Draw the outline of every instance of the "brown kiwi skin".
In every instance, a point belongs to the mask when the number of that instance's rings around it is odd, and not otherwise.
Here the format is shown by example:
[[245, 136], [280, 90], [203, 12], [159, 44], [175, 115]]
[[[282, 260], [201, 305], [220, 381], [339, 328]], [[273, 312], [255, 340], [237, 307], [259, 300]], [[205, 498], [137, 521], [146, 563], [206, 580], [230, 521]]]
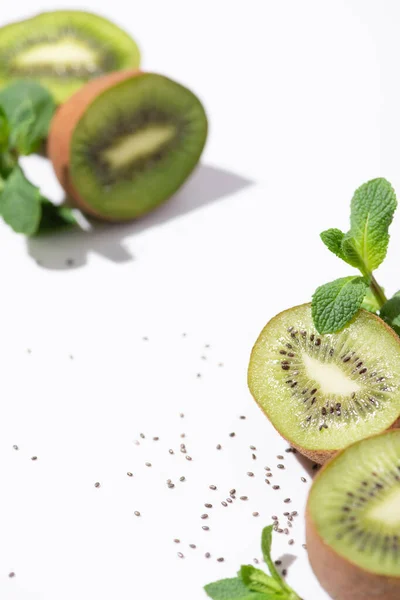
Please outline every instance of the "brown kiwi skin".
[[[400, 577], [389, 577], [373, 573], [364, 569], [341, 556], [324, 541], [319, 534], [313, 520], [309, 506], [310, 502], [310, 494], [306, 510], [306, 542], [309, 561], [314, 572], [321, 585], [334, 600], [400, 600]], [[329, 466], [329, 462], [320, 470], [315, 479], [313, 485], [315, 484]], [[370, 437], [372, 438], [384, 436], [385, 432]], [[337, 457], [344, 452], [346, 448], [338, 452]]]
[[[319, 450], [305, 448], [295, 443], [289, 439], [270, 421], [274, 427], [278, 432], [289, 444], [303, 455], [312, 461], [318, 464], [323, 465], [339, 452], [341, 448], [331, 450], [317, 449]], [[400, 338], [389, 325], [376, 315], [369, 313], [377, 320], [390, 332], [399, 344], [399, 352], [400, 350]], [[274, 318], [289, 312], [294, 308], [298, 308], [304, 306], [311, 308], [311, 303], [304, 303], [304, 304], [282, 311], [273, 317]], [[396, 428], [400, 428], [400, 416], [399, 416], [388, 429]], [[250, 358], [250, 363], [252, 358], [252, 357], [259, 338], [258, 338], [253, 347]], [[256, 402], [267, 417], [269, 419], [268, 415], [257, 401], [257, 399], [253, 396]], [[363, 309], [359, 309], [364, 312], [368, 312]], [[251, 390], [250, 386], [249, 384], [250, 392]]]
[[48, 138], [47, 153], [52, 163], [56, 175], [61, 185], [74, 205], [85, 213], [102, 220], [118, 222], [119, 221], [98, 213], [82, 198], [73, 184], [70, 171], [70, 152], [72, 137], [76, 126], [90, 104], [105, 90], [125, 80], [141, 74], [141, 70], [125, 70], [112, 73], [93, 79], [79, 90], [64, 104], [58, 109], [52, 121]]

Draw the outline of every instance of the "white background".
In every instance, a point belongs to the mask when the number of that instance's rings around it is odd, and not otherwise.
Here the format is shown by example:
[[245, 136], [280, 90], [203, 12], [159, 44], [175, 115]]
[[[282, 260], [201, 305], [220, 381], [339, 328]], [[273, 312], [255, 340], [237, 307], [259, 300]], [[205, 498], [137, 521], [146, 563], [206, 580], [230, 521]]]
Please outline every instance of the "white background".
[[[81, 4], [51, 0], [35, 5], [35, 11], [67, 7], [99, 11], [128, 29], [143, 48], [143, 68], [165, 74], [191, 87], [203, 99], [210, 119], [210, 136], [199, 170], [172, 202], [138, 223], [28, 242], [0, 226], [1, 331], [0, 336], [0, 598], [7, 600], [157, 599], [204, 600], [203, 584], [235, 574], [239, 565], [260, 557], [259, 534], [273, 514], [282, 515], [284, 497], [293, 498], [288, 510], [299, 510], [293, 531], [294, 546], [284, 534], [274, 538], [274, 558], [284, 555], [289, 581], [306, 600], [326, 600], [308, 565], [304, 544], [303, 510], [309, 485], [299, 480], [308, 470], [294, 456], [285, 454], [286, 471], [276, 471], [277, 457], [287, 447], [259, 412], [246, 389], [246, 369], [251, 346], [266, 320], [284, 308], [309, 300], [316, 285], [352, 271], [324, 249], [318, 235], [325, 227], [347, 228], [349, 201], [355, 188], [368, 179], [384, 175], [400, 191], [400, 7], [396, 0], [322, 1], [145, 0], [141, 2], [88, 0]], [[54, 199], [62, 198], [47, 161], [35, 158], [24, 163], [32, 178]], [[398, 263], [400, 236], [396, 234], [379, 278], [390, 294], [400, 287]], [[32, 1], [2, 2], [1, 19], [3, 23], [32, 14]], [[232, 487], [250, 498], [225, 508], [220, 503]], [[275, 492], [262, 481], [264, 465], [270, 466], [282, 489]], [[208, 533], [201, 530], [205, 502], [211, 502]], [[184, 440], [193, 459], [190, 464], [178, 450]], [[257, 461], [251, 459], [250, 444], [257, 446]], [[176, 483], [174, 490], [166, 487], [168, 477]], [[398, 218], [391, 230], [398, 233]]]

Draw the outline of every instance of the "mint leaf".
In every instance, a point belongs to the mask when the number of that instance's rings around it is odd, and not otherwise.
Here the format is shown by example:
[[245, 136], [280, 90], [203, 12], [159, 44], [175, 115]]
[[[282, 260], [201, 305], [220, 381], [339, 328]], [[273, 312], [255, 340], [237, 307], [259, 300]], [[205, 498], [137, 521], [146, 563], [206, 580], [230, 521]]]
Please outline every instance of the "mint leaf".
[[250, 565], [242, 565], [239, 575], [246, 586], [251, 590], [256, 592], [267, 593], [273, 592], [282, 594], [283, 590], [281, 580], [279, 582], [275, 579], [265, 573], [265, 572]]
[[9, 137], [9, 129], [8, 120], [5, 114], [3, 109], [0, 107], [0, 152], [5, 152], [3, 151], [7, 149]]
[[385, 303], [381, 309], [380, 314], [381, 318], [391, 327], [392, 327], [397, 334], [400, 335], [400, 292], [397, 292], [394, 296]]
[[360, 270], [364, 275], [368, 275], [368, 269], [364, 262], [357, 250], [355, 238], [351, 235], [351, 231], [344, 236], [342, 243], [342, 251], [345, 261], [352, 266]]
[[364, 278], [356, 276], [341, 278], [321, 286], [315, 292], [312, 299], [312, 316], [316, 328], [321, 334], [336, 332], [343, 328], [359, 310], [365, 297], [368, 285]]
[[55, 205], [46, 198], [41, 197], [41, 217], [38, 229], [37, 234], [45, 234], [57, 231], [68, 229], [77, 225], [77, 223], [72, 209], [63, 205]]
[[262, 593], [253, 592], [247, 588], [240, 578], [232, 578], [230, 579], [225, 579], [206, 585], [204, 588], [208, 596], [215, 600], [270, 600]]
[[342, 242], [345, 235], [341, 230], [333, 228], [323, 231], [320, 235], [321, 239], [330, 251], [343, 260], [346, 260], [343, 253], [342, 248]]
[[[368, 288], [363, 302], [361, 307], [368, 311], [376, 314], [380, 309], [380, 305], [376, 297], [373, 293], [370, 288]], [[382, 287], [382, 292], [384, 292], [384, 290]]]
[[54, 101], [48, 90], [37, 83], [33, 81], [26, 80], [17, 82], [7, 87], [0, 92], [0, 106], [3, 110], [8, 121], [9, 127], [10, 137], [9, 141], [10, 147], [16, 150], [21, 154], [29, 154], [35, 151], [47, 136], [51, 120], [54, 114], [56, 106]]
[[282, 583], [282, 579], [280, 575], [275, 566], [274, 562], [271, 557], [272, 540], [273, 526], [271, 525], [264, 528], [262, 534], [261, 546], [264, 559], [268, 567], [270, 573], [273, 578], [280, 583]]
[[369, 274], [380, 265], [386, 256], [389, 239], [388, 229], [392, 221], [397, 202], [394, 190], [388, 181], [383, 178], [377, 178], [366, 183], [356, 190], [351, 203], [351, 216], [350, 220], [351, 226], [350, 232], [354, 249], [364, 266], [363, 273]]
[[0, 213], [7, 224], [18, 233], [22, 233], [26, 235], [31, 235], [35, 233], [39, 224], [41, 215], [40, 194], [39, 189], [34, 186], [26, 179], [24, 174], [18, 165], [5, 182], [3, 190], [0, 196]]

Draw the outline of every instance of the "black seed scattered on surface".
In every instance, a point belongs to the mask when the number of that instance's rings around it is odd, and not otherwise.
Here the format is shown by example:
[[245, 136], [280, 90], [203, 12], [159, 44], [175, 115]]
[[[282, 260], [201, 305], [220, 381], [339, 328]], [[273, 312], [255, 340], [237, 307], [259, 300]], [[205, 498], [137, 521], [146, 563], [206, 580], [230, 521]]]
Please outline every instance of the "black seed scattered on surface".
[[228, 505], [227, 502], [223, 501], [220, 503], [225, 507], [229, 506]]
[[206, 503], [204, 506], [207, 508], [212, 508], [212, 504]]
[[284, 530], [284, 534], [288, 535], [289, 533], [289, 529], [285, 528]]
[[201, 519], [207, 519], [208, 518], [208, 514], [202, 514], [201, 517]]
[[280, 460], [284, 460], [284, 456], [282, 455], [277, 455], [277, 459]]
[[252, 472], [247, 472], [247, 474], [249, 477], [253, 477], [254, 475], [254, 473]]
[[253, 559], [254, 564], [259, 564], [259, 560], [256, 558]]
[[285, 466], [282, 464], [278, 464], [277, 467], [279, 469], [285, 469]]
[[191, 458], [188, 454], [185, 458], [187, 459], [185, 460], [192, 461], [192, 456]]
[[182, 552], [178, 552], [177, 555], [179, 558], [183, 559], [184, 557], [183, 553]]
[[201, 378], [201, 373], [197, 373], [196, 376], [197, 378]]
[[302, 544], [302, 548], [307, 549], [307, 545], [306, 544]]
[[235, 432], [232, 432], [228, 435], [231, 437], [235, 437], [236, 433], [235, 435]]
[[305, 477], [301, 477], [301, 481], [304, 483], [306, 483], [306, 481], [307, 481]]
[[231, 494], [229, 495], [235, 495], [236, 493], [236, 489], [232, 488], [229, 493]]
[[245, 418], [246, 420], [246, 416], [242, 415], [241, 414], [240, 419], [244, 420]]
[[147, 462], [146, 461], [145, 466], [150, 467], [153, 465], [149, 462]]
[[135, 511], [134, 514], [134, 515], [138, 517], [142, 515], [141, 514], [139, 511]]
[[253, 452], [252, 457], [253, 458], [251, 459], [256, 460], [256, 458], [257, 458], [255, 454]]
[[269, 473], [266, 473], [266, 477], [269, 478], [273, 477], [273, 474], [271, 472], [267, 472]]
[[180, 413], [179, 417], [180, 415], [180, 418], [184, 418], [185, 414], [184, 416], [184, 413]]
[[145, 435], [142, 433], [140, 433], [140, 437], [143, 439], [145, 439]]
[[100, 483], [98, 482], [97, 482], [94, 484], [95, 488], [99, 488], [100, 487]]
[[245, 501], [249, 500], [248, 499], [248, 496], [240, 496], [240, 500]]
[[291, 503], [291, 499], [290, 498], [286, 498], [285, 500], [284, 498], [284, 503]]
[[206, 552], [205, 555], [206, 558], [210, 558], [211, 556], [212, 555], [208, 552]]
[[232, 503], [232, 499], [230, 497], [225, 500], [229, 503]]
[[170, 483], [167, 483], [167, 485], [169, 489], [173, 489], [175, 486], [172, 482], [168, 482]]
[[217, 490], [217, 487], [214, 485], [210, 485], [209, 488], [210, 489], [214, 491], [215, 490]]
[[189, 547], [193, 549], [196, 549], [196, 545], [194, 544], [189, 544]]
[[275, 515], [274, 515], [270, 518], [274, 521], [278, 521], [278, 517]]
[[139, 444], [140, 446], [140, 442], [137, 440], [136, 439], [133, 443], [138, 446]]
[[283, 515], [287, 517], [288, 516], [291, 514], [288, 512], [284, 512]]
[[278, 566], [282, 565], [282, 561], [281, 560], [277, 560], [273, 563], [277, 566]]
[[159, 437], [155, 436], [154, 438], [153, 436], [153, 441], [159, 441]]
[[181, 438], [185, 438], [186, 436], [186, 434], [185, 433], [181, 433], [180, 436]]
[[180, 540], [176, 538], [173, 540], [175, 543], [180, 543]]
[[250, 445], [250, 449], [254, 451], [256, 451], [256, 447], [252, 445]]
[[13, 449], [15, 450], [19, 450], [19, 449], [18, 445], [13, 445]]
[[292, 511], [291, 514], [291, 516], [295, 517], [293, 516], [298, 516], [298, 512], [296, 511]]
[[15, 573], [14, 572], [10, 572], [8, 576], [10, 577], [8, 578], [14, 578], [15, 577]]
[[224, 562], [224, 558], [222, 557], [221, 557], [216, 560], [219, 562]]
[[205, 531], [209, 531], [210, 528], [207, 526], [202, 526], [202, 529]]
[[287, 574], [287, 571], [288, 570], [284, 569], [282, 571], [282, 575], [284, 578]]
[[216, 447], [217, 451], [218, 450], [222, 449], [221, 443], [220, 445], [219, 443]]
[[253, 518], [254, 517], [258, 517], [259, 516], [259, 512], [256, 511], [252, 513]]
[[32, 461], [36, 461], [37, 460], [37, 456], [32, 456], [31, 459]]
[[182, 482], [186, 481], [185, 480], [185, 477], [183, 476], [181, 476], [179, 480]]
[[268, 471], [272, 470], [269, 468], [271, 467], [266, 466], [263, 468]]
[[293, 545], [294, 544], [294, 540], [292, 539], [290, 539], [288, 543], [289, 545]]
[[275, 490], [279, 490], [280, 488], [280, 486], [278, 485], [274, 485], [271, 487]]
[[173, 449], [169, 449], [169, 452], [171, 455], [175, 453], [174, 452]]
[[134, 476], [133, 475], [133, 473], [131, 472], [127, 472], [127, 475], [130, 477]]

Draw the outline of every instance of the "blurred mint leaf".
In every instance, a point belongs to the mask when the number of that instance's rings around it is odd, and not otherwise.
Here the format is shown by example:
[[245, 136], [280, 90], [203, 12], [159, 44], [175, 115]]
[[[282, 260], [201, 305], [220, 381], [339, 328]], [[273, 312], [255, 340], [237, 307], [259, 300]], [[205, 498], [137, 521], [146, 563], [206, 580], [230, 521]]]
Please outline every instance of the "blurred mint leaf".
[[264, 593], [262, 594], [249, 590], [240, 578], [232, 578], [230, 579], [225, 579], [206, 585], [204, 588], [208, 596], [215, 600], [269, 600]]
[[72, 209], [66, 206], [54, 204], [46, 198], [41, 197], [41, 217], [37, 233], [38, 235], [50, 233], [71, 228], [77, 225], [77, 222]]
[[261, 547], [264, 559], [268, 567], [269, 572], [274, 579], [279, 582], [283, 582], [281, 576], [277, 570], [275, 566], [274, 562], [271, 557], [273, 526], [271, 525], [264, 528], [262, 532]]
[[38, 228], [41, 216], [41, 210], [40, 193], [39, 189], [31, 184], [26, 178], [20, 167], [16, 166], [12, 173], [5, 182], [3, 190], [0, 196], [0, 213], [6, 223], [15, 231], [29, 236], [34, 234]]
[[245, 585], [252, 591], [268, 594], [272, 592], [283, 594], [282, 581], [279, 577], [279, 581], [268, 575], [265, 572], [250, 565], [242, 565], [239, 575]]
[[393, 218], [397, 205], [396, 195], [390, 183], [385, 178], [379, 178], [367, 182], [357, 189], [351, 202], [351, 216], [350, 221], [351, 225], [349, 242], [352, 249], [348, 247], [345, 253], [347, 259], [358, 255], [363, 274], [369, 274], [380, 265], [386, 256], [389, 240], [388, 230]]
[[327, 248], [333, 253], [341, 259], [346, 261], [342, 249], [342, 242], [345, 235], [341, 230], [333, 228], [323, 231], [320, 235], [321, 239]]
[[397, 334], [400, 335], [400, 290], [390, 299], [385, 303], [381, 309], [380, 314], [381, 318], [391, 327], [392, 327]]
[[51, 94], [37, 82], [27, 80], [17, 82], [3, 89], [0, 93], [0, 105], [8, 122], [9, 130], [9, 146], [14, 149], [20, 154], [27, 155], [38, 149], [42, 142], [47, 136], [51, 120], [54, 114], [56, 106]]
[[332, 333], [340, 330], [350, 321], [360, 308], [365, 297], [368, 286], [367, 282], [363, 277], [355, 276], [341, 278], [321, 286], [315, 292], [312, 299], [312, 315], [315, 326], [319, 333]]
[[0, 106], [0, 152], [4, 152], [7, 148], [8, 147], [9, 135], [9, 127], [8, 120], [3, 109]]

